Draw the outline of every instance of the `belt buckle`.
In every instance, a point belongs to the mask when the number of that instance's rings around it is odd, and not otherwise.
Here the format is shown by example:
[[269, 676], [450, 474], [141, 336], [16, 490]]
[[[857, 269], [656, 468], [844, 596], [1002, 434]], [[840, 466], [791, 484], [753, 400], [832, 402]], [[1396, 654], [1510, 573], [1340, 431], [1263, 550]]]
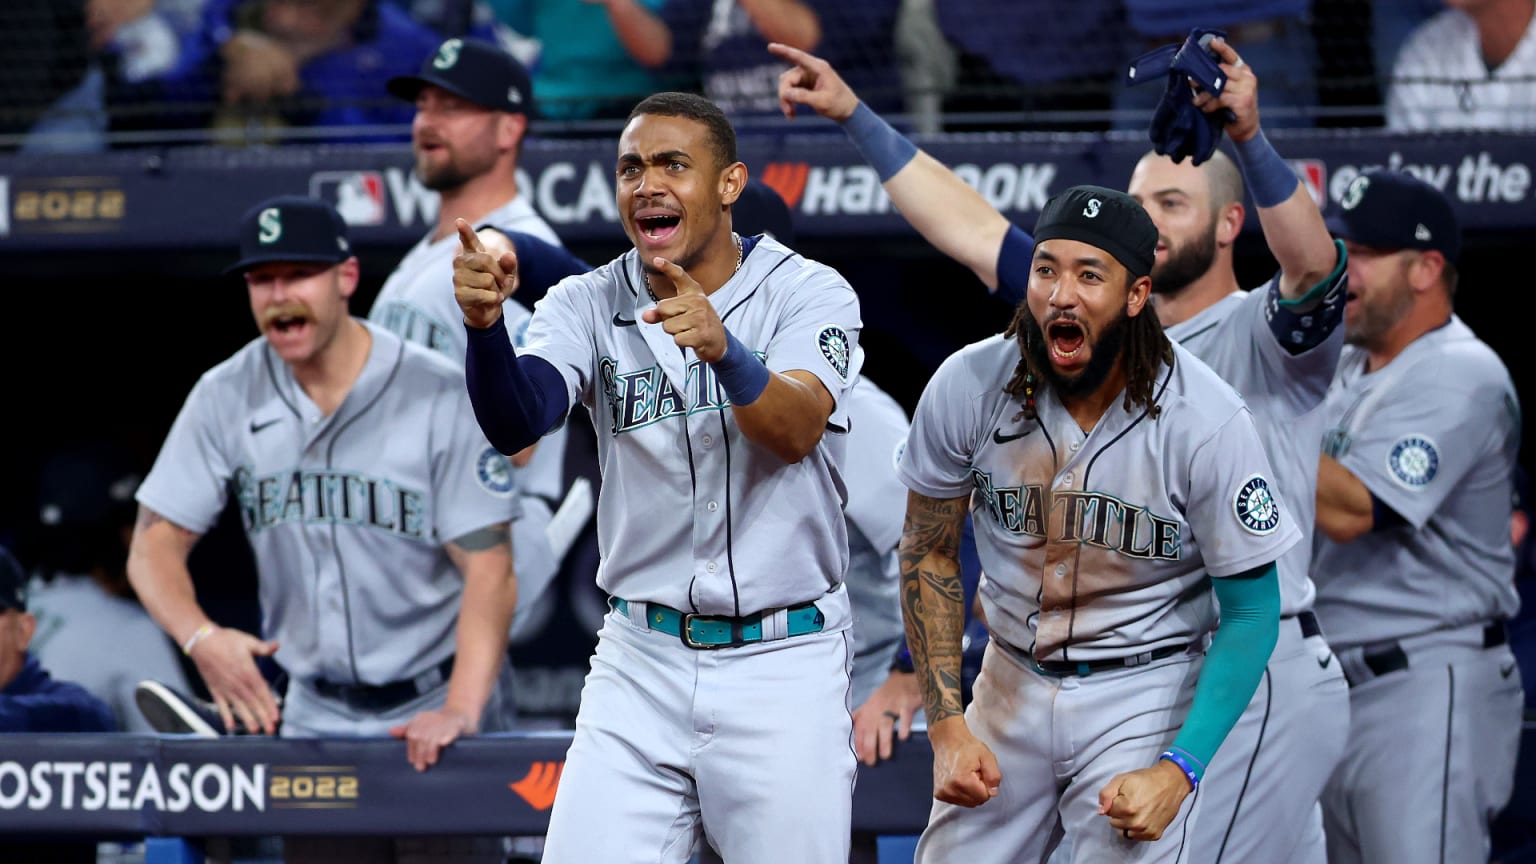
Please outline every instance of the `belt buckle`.
[[729, 643], [723, 643], [713, 644], [696, 642], [691, 635], [691, 624], [695, 618], [702, 619], [715, 617], [690, 612], [682, 615], [679, 634], [685, 646], [695, 650], [717, 650], [724, 647], [728, 647]]

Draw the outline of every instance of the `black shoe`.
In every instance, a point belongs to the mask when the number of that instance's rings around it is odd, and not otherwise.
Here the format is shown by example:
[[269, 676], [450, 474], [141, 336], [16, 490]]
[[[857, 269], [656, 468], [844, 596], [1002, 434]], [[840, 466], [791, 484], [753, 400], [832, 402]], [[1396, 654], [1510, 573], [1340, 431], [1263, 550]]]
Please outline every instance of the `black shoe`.
[[158, 732], [172, 734], [190, 734], [202, 737], [214, 738], [222, 736], [223, 722], [217, 707], [213, 703], [202, 700], [154, 680], [143, 680], [138, 683], [135, 690], [135, 700], [138, 708], [148, 724]]

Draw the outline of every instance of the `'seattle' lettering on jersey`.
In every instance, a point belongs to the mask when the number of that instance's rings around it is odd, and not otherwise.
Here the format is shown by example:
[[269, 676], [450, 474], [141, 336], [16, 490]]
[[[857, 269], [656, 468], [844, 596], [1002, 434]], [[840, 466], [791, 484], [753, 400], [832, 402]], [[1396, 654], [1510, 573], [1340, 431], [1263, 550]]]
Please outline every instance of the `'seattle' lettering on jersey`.
[[236, 498], [257, 563], [264, 636], [281, 643], [277, 659], [294, 678], [379, 684], [416, 676], [451, 655], [464, 578], [444, 551], [444, 543], [516, 515], [508, 460], [491, 448], [478, 427], [460, 373], [448, 360], [367, 324], [372, 342], [365, 367], [338, 410], [325, 417], [293, 378], [289, 369], [259, 337], [202, 376], [188, 397], [136, 497], [145, 506], [188, 530], [203, 534], [212, 527], [232, 494]]
[[899, 468], [904, 483], [919, 494], [944, 499], [971, 495], [978, 550], [985, 576], [980, 589], [989, 627], [1004, 640], [1033, 651], [1037, 658], [1081, 661], [1124, 656], [1196, 640], [1216, 625], [1214, 599], [1204, 579], [1236, 575], [1275, 560], [1301, 537], [1293, 519], [1272, 499], [1267, 478], [1274, 476], [1248, 409], [1230, 386], [1187, 350], [1175, 346], [1175, 364], [1161, 369], [1155, 392], [1163, 413], [1153, 420], [1140, 408], [1128, 412], [1117, 398], [1091, 432], [1085, 434], [1049, 388], [1037, 396], [1038, 422], [1020, 419], [1020, 403], [1003, 391], [1020, 360], [1016, 342], [996, 336], [963, 348], [945, 361], [924, 390]]
[[[642, 313], [655, 305], [646, 294], [638, 255], [633, 250], [591, 272], [563, 280], [536, 307], [523, 351], [551, 363], [566, 383], [570, 400], [582, 402], [594, 417], [602, 482], [597, 511], [600, 552], [598, 585], [609, 594], [709, 614], [738, 615], [815, 600], [841, 584], [848, 561], [843, 482], [836, 463], [847, 426], [844, 401], [863, 357], [855, 351], [860, 323], [857, 296], [837, 271], [798, 255], [770, 239], [762, 239], [746, 255], [738, 272], [709, 297], [726, 327], [776, 373], [803, 369], [820, 379], [837, 404], [819, 445], [802, 461], [791, 465], [743, 436], [710, 369], [657, 325], [643, 322]], [[841, 328], [853, 360], [842, 369], [825, 355], [820, 335], [828, 325]], [[838, 591], [836, 603], [846, 606], [846, 594]]]

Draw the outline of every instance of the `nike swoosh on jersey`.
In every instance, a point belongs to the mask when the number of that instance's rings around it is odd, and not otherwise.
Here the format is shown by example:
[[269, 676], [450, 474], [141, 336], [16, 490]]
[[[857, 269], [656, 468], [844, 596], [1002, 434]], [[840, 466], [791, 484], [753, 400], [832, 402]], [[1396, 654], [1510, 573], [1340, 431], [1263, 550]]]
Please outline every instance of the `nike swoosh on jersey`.
[[281, 418], [276, 418], [261, 422], [252, 419], [250, 426], [250, 430], [253, 434], [258, 433], [267, 428], [281, 421]]
[[1019, 433], [1005, 436], [1000, 428], [994, 430], [993, 439], [996, 444], [1005, 444], [1031, 434], [1038, 427], [1036, 426]]
[[1319, 667], [1326, 670], [1331, 664], [1334, 655], [1330, 653], [1325, 657], [1318, 657], [1317, 660]]
[[615, 313], [612, 320], [615, 326], [624, 327], [635, 326], [637, 322], [632, 319], [622, 319], [619, 314]]
[[1518, 664], [1515, 662], [1510, 662], [1507, 667], [1500, 668], [1500, 672], [1501, 678], [1505, 679], [1509, 678]]

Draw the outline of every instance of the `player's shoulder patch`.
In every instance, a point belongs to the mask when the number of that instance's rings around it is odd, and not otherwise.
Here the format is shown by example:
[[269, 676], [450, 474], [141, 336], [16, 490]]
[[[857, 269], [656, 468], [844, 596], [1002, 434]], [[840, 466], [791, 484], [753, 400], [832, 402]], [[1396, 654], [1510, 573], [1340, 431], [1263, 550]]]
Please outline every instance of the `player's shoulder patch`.
[[1266, 479], [1261, 475], [1255, 474], [1247, 478], [1239, 487], [1233, 500], [1235, 514], [1244, 529], [1256, 535], [1267, 535], [1273, 533], [1279, 525], [1280, 513], [1278, 502], [1273, 495]]
[[1415, 434], [1410, 434], [1399, 438], [1388, 451], [1387, 464], [1393, 478], [1401, 485], [1410, 489], [1420, 489], [1429, 484], [1438, 473], [1439, 461], [1438, 449], [1434, 441], [1426, 436]]
[[851, 350], [848, 334], [844, 329], [836, 325], [827, 325], [820, 330], [817, 336], [818, 347], [823, 357], [838, 375], [842, 379], [847, 380], [851, 358]]
[[506, 497], [511, 495], [514, 485], [512, 467], [507, 457], [491, 447], [486, 447], [477, 460], [476, 471], [477, 480], [486, 491], [498, 496]]

